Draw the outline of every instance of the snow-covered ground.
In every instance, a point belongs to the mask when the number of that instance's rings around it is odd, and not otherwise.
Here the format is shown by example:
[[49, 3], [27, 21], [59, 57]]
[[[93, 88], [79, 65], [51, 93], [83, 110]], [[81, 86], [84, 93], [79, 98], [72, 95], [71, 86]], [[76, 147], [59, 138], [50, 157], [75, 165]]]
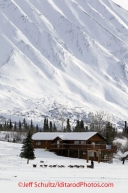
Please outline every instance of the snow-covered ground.
[[[0, 192], [11, 193], [9, 192], [18, 193], [27, 193], [40, 193], [44, 192], [49, 193], [56, 193], [60, 192], [65, 193], [71, 192], [78, 193], [76, 192], [86, 193], [84, 192], [93, 193], [119, 193], [123, 191], [123, 193], [127, 193], [128, 171], [128, 163], [127, 159], [124, 166], [120, 160], [114, 160], [113, 164], [103, 163], [98, 164], [96, 161], [94, 164], [94, 169], [88, 169], [86, 161], [81, 159], [68, 158], [55, 155], [56, 154], [48, 152], [41, 149], [35, 150], [36, 159], [31, 161], [28, 165], [26, 160], [18, 156], [20, 152], [22, 145], [13, 143], [5, 142], [0, 142]], [[112, 183], [114, 187], [83, 187], [85, 182], [88, 186], [92, 183], [96, 185], [97, 184], [101, 185], [105, 184], [106, 185]], [[64, 165], [66, 168], [49, 168], [51, 167], [43, 168], [39, 166], [43, 164], [48, 165]], [[84, 165], [86, 168], [69, 168], [68, 165]], [[77, 185], [78, 187], [58, 187], [59, 186], [63, 186], [63, 182], [67, 186], [68, 186], [71, 182], [73, 186]], [[56, 183], [56, 187], [43, 187], [44, 182], [45, 183], [52, 186]], [[37, 164], [37, 168], [33, 168], [33, 164]], [[40, 161], [44, 161], [44, 163], [40, 163]], [[26, 187], [21, 187], [25, 184]], [[40, 185], [42, 187], [36, 187]]]

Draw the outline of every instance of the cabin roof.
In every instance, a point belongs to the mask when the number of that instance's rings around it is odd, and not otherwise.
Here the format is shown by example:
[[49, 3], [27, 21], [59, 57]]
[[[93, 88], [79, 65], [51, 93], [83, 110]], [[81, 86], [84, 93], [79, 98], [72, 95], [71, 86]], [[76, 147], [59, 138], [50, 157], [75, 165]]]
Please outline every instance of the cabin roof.
[[[96, 134], [99, 134], [96, 132], [72, 132], [68, 133], [64, 132], [66, 133], [56, 132], [37, 132], [39, 133], [35, 133], [32, 137], [33, 140], [52, 140], [56, 138], [57, 137], [61, 138], [63, 140], [87, 140]], [[103, 138], [102, 135], [101, 137]]]

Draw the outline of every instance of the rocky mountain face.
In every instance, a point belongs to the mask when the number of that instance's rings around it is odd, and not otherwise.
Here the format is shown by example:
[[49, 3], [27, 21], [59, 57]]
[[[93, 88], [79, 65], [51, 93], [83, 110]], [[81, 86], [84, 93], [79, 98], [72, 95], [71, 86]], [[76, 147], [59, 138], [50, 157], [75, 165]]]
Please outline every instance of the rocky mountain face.
[[0, 0], [0, 115], [5, 116], [24, 117], [38, 121], [42, 121], [43, 117], [47, 116], [54, 120], [58, 119], [58, 121], [64, 117], [84, 119], [89, 112], [95, 112], [102, 111], [108, 113], [113, 120], [127, 120], [128, 100], [128, 12], [117, 5], [110, 0], [24, 0]]

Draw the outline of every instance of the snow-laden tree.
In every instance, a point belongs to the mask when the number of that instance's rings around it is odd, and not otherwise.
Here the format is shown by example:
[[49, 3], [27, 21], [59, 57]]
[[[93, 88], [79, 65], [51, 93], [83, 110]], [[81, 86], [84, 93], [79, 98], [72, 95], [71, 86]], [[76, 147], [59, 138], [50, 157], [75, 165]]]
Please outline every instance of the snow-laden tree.
[[27, 160], [27, 165], [29, 162], [29, 160], [31, 160], [35, 159], [34, 149], [33, 144], [32, 137], [32, 133], [29, 129], [29, 131], [27, 135], [26, 139], [24, 139], [23, 144], [20, 155], [20, 157], [28, 159]]

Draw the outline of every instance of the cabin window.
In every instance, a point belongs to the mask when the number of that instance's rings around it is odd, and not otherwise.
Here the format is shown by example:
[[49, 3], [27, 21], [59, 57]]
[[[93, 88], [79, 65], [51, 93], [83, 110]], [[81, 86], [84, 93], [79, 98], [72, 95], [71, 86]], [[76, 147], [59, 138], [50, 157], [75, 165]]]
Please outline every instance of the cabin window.
[[41, 141], [36, 141], [36, 145], [41, 145]]
[[88, 140], [88, 144], [91, 144], [93, 142], [89, 141]]
[[111, 149], [111, 145], [106, 145], [106, 149]]
[[82, 146], [83, 145], [86, 144], [86, 141], [81, 141]]
[[78, 145], [79, 143], [79, 141], [74, 141], [74, 144]]
[[57, 145], [61, 144], [60, 143], [60, 140], [57, 140]]
[[94, 152], [89, 152], [89, 157], [94, 157]]
[[97, 153], [96, 151], [96, 157], [100, 156], [99, 155], [98, 151]]
[[97, 141], [96, 144], [102, 144], [102, 142], [101, 141]]

